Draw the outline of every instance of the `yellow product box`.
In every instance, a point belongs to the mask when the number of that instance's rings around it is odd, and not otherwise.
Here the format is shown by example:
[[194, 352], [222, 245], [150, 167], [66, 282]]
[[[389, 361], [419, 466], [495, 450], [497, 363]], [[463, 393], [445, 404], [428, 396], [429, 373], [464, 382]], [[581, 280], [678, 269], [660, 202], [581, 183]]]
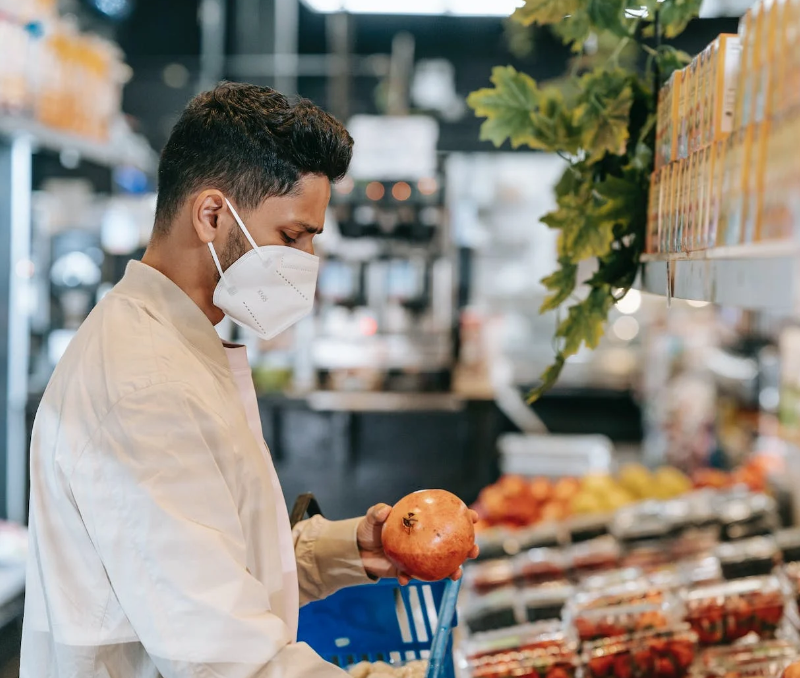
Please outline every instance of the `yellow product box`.
[[702, 51], [698, 57], [699, 61], [698, 78], [698, 92], [695, 135], [696, 151], [708, 145], [707, 120], [707, 112], [709, 105], [710, 94], [709, 91], [709, 75], [711, 52], [711, 44]]
[[683, 71], [676, 71], [670, 76], [667, 86], [669, 89], [666, 114], [667, 123], [664, 135], [664, 156], [667, 164], [678, 159], [678, 138], [680, 135], [680, 119], [681, 87], [683, 83]]
[[767, 143], [767, 153], [769, 160], [765, 168], [764, 190], [761, 225], [761, 240], [796, 240], [797, 234], [794, 226], [796, 222], [797, 198], [791, 197], [800, 195], [800, 159], [796, 153], [797, 136], [800, 132], [800, 117], [794, 116], [784, 119], [772, 125]]
[[647, 218], [645, 237], [645, 252], [649, 254], [655, 252], [655, 237], [657, 237], [658, 209], [659, 197], [658, 193], [659, 189], [659, 171], [655, 170], [651, 175], [649, 188]]
[[686, 213], [686, 221], [682, 247], [683, 251], [691, 251], [695, 249], [695, 230], [697, 226], [698, 175], [699, 167], [699, 153], [693, 153], [688, 160], [687, 185], [686, 193], [688, 194]]
[[760, 123], [771, 116], [771, 100], [768, 95], [771, 87], [771, 80], [775, 72], [777, 53], [778, 22], [783, 9], [783, 3], [779, 0], [761, 0], [761, 13], [762, 19], [760, 29], [761, 34], [757, 42], [758, 48], [754, 61], [754, 74], [755, 72], [753, 99], [753, 123]]
[[678, 186], [676, 196], [675, 216], [673, 236], [671, 246], [671, 252], [678, 252], [682, 251], [683, 238], [685, 230], [688, 199], [688, 175], [689, 173], [688, 160], [681, 160], [679, 163]]
[[670, 212], [672, 203], [673, 165], [666, 165], [661, 171], [659, 198], [659, 214], [657, 227], [658, 229], [657, 252], [661, 253], [666, 252], [666, 247], [668, 228], [670, 221]]
[[708, 145], [712, 143], [714, 139], [713, 116], [714, 92], [714, 84], [716, 80], [715, 71], [717, 60], [717, 52], [719, 48], [719, 39], [717, 38], [708, 45], [706, 49], [706, 59], [703, 112], [702, 113], [703, 120], [702, 124], [703, 128], [703, 144]]
[[731, 34], [721, 34], [715, 41], [709, 78], [710, 82], [709, 142], [722, 140], [736, 128], [734, 120], [737, 94], [737, 84], [741, 63], [742, 50], [739, 36]]
[[669, 162], [668, 154], [665, 146], [665, 142], [668, 126], [668, 118], [670, 91], [669, 83], [661, 87], [658, 98], [657, 107], [656, 140], [655, 169], [659, 170]]
[[744, 129], [735, 131], [729, 138], [730, 143], [726, 158], [726, 179], [721, 200], [726, 211], [726, 218], [721, 225], [725, 228], [724, 239], [724, 245], [737, 245], [743, 242], [744, 219], [747, 211], [748, 188], [751, 169], [752, 153], [755, 128], [751, 125]]
[[705, 249], [707, 244], [708, 224], [708, 211], [707, 202], [709, 194], [709, 185], [710, 159], [711, 147], [705, 145], [698, 153], [697, 189], [697, 202], [695, 220], [693, 249]]
[[707, 247], [712, 247], [719, 244], [719, 226], [721, 218], [721, 205], [722, 189], [724, 181], [725, 156], [727, 148], [727, 141], [714, 142], [711, 147], [710, 174], [710, 181], [708, 189], [708, 232]]
[[734, 125], [736, 129], [742, 129], [748, 126], [753, 120], [754, 108], [754, 98], [757, 75], [757, 56], [760, 51], [760, 40], [762, 36], [763, 15], [761, 3], [758, 3], [745, 14], [740, 24], [740, 36], [742, 52], [741, 57], [741, 67], [736, 94], [737, 98], [734, 117]]
[[787, 32], [787, 48], [785, 56], [786, 61], [784, 74], [785, 80], [781, 88], [782, 109], [787, 112], [800, 106], [800, 52], [797, 48], [797, 42], [800, 38], [800, 0], [789, 0], [786, 12]]
[[750, 156], [748, 163], [749, 169], [746, 179], [743, 225], [743, 241], [747, 243], [754, 242], [761, 239], [761, 222], [763, 202], [764, 182], [766, 168], [768, 147], [769, 122], [766, 121], [758, 125], [753, 126]]
[[699, 94], [699, 68], [700, 62], [697, 56], [690, 63], [687, 68], [690, 86], [687, 103], [686, 157], [692, 154], [697, 148], [697, 141], [696, 136]]
[[674, 218], [677, 194], [679, 165], [676, 161], [665, 168], [666, 174], [666, 181], [662, 195], [664, 196], [664, 205], [663, 216], [660, 224], [661, 232], [660, 252], [667, 253], [671, 251], [671, 242], [674, 229]]
[[677, 158], [682, 160], [688, 157], [689, 153], [689, 137], [690, 121], [693, 98], [696, 93], [696, 87], [692, 74], [691, 67], [687, 66], [682, 71], [682, 80], [679, 92], [678, 119], [678, 141]]
[[791, 58], [791, 45], [795, 44], [797, 37], [794, 33], [791, 19], [793, 8], [796, 3], [792, 0], [779, 0], [777, 9], [775, 43], [772, 70], [767, 94], [769, 115], [777, 115], [785, 110], [784, 102], [787, 98], [786, 86], [788, 65]]

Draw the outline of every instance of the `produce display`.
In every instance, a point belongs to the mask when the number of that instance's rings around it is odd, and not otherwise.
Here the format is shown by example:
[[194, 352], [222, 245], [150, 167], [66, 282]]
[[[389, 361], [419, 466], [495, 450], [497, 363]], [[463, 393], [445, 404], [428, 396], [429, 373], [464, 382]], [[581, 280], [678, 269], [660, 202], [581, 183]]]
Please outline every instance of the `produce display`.
[[682, 678], [686, 675], [695, 658], [697, 638], [687, 625], [680, 625], [673, 629], [645, 632], [604, 640], [589, 644], [584, 648], [584, 662], [588, 678]]
[[784, 595], [779, 580], [773, 576], [743, 579], [718, 585], [697, 588], [688, 592], [685, 598], [685, 618], [696, 632], [702, 645], [711, 645], [732, 642], [753, 632], [761, 638], [772, 638], [783, 617], [785, 604]]
[[428, 665], [427, 660], [416, 660], [400, 664], [390, 664], [382, 661], [376, 662], [362, 661], [346, 669], [352, 678], [425, 678]]
[[469, 509], [457, 496], [443, 490], [423, 490], [407, 495], [394, 505], [382, 528], [382, 543], [387, 558], [401, 571], [416, 579], [423, 581], [438, 581], [452, 575], [467, 559], [475, 544], [474, 523]]
[[601, 608], [587, 609], [576, 611], [571, 620], [581, 641], [588, 641], [625, 635], [640, 631], [665, 628], [676, 619], [677, 615], [672, 607], [666, 603], [640, 603], [624, 605], [611, 605]]
[[653, 473], [637, 463], [622, 468], [616, 478], [606, 474], [591, 474], [581, 478], [564, 478], [554, 481], [540, 477], [529, 480], [519, 476], [504, 476], [496, 483], [483, 489], [474, 507], [481, 517], [478, 529], [497, 525], [515, 528], [533, 525], [541, 521], [558, 521], [573, 515], [602, 514], [645, 499], [667, 499], [681, 495], [691, 490], [693, 486], [690, 479], [673, 467], [662, 467]]

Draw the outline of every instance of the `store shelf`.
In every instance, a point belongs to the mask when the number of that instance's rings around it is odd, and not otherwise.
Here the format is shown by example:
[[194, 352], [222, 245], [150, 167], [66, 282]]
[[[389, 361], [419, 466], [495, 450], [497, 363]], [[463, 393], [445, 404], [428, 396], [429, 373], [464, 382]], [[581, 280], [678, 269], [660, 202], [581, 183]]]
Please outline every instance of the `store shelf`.
[[800, 248], [796, 242], [769, 242], [730, 247], [722, 247], [696, 252], [661, 255], [646, 255], [641, 258], [643, 264], [638, 283], [639, 289], [649, 293], [680, 299], [710, 302], [716, 304], [755, 310], [762, 309], [766, 310], [795, 311], [800, 309], [800, 288], [798, 277], [800, 258]]
[[136, 167], [146, 172], [154, 171], [157, 158], [144, 139], [132, 134], [108, 143], [101, 143], [75, 135], [51, 129], [35, 121], [20, 117], [0, 115], [0, 138], [29, 137], [35, 146], [52, 151], [74, 153], [83, 159], [99, 165], [111, 167], [126, 165]]

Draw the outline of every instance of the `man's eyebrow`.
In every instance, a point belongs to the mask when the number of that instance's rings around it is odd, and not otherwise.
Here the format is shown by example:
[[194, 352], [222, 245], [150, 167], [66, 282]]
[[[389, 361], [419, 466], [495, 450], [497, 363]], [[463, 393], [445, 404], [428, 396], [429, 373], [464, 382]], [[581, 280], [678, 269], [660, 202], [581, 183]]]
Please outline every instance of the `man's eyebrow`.
[[316, 234], [318, 235], [322, 233], [324, 227], [317, 227], [311, 224], [301, 221], [295, 221], [294, 224], [306, 230], [310, 234]]

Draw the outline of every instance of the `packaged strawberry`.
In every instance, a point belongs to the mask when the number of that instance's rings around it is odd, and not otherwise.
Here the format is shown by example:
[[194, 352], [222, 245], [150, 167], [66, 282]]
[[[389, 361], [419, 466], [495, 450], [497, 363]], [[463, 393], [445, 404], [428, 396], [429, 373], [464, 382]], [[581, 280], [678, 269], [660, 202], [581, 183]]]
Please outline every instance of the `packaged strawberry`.
[[495, 559], [471, 564], [465, 570], [465, 584], [479, 593], [486, 593], [512, 584], [514, 580], [514, 567], [511, 559]]
[[582, 642], [625, 635], [648, 630], [665, 629], [680, 621], [680, 613], [672, 598], [668, 597], [659, 603], [645, 602], [579, 610], [572, 608], [566, 616]]
[[584, 645], [582, 658], [587, 678], [682, 678], [686, 676], [695, 658], [697, 637], [687, 624], [679, 624], [668, 629], [654, 630], [605, 639]]
[[783, 675], [788, 677], [784, 670], [791, 664], [791, 659], [785, 658], [781, 659], [755, 660], [744, 661], [740, 663], [731, 665], [697, 669], [692, 671], [691, 678], [778, 678]]
[[785, 593], [777, 577], [771, 575], [763, 577], [750, 577], [720, 584], [693, 588], [684, 597], [685, 619], [696, 632], [702, 645], [713, 645], [730, 643], [751, 633], [763, 638], [772, 638], [784, 615], [785, 603]]
[[474, 635], [464, 642], [459, 651], [459, 664], [465, 673], [473, 678], [558, 678], [574, 678], [579, 665], [575, 642], [567, 637], [560, 622], [550, 622], [522, 625], [504, 630]]
[[525, 615], [528, 622], [533, 622], [557, 619], [561, 618], [562, 612], [567, 602], [573, 598], [575, 590], [574, 586], [565, 581], [556, 581], [529, 588], [525, 588], [520, 591], [520, 597], [525, 609]]
[[770, 536], [758, 536], [736, 542], [720, 544], [716, 549], [715, 554], [719, 561], [725, 579], [730, 580], [753, 576], [769, 575], [781, 559], [779, 548], [775, 539]]

